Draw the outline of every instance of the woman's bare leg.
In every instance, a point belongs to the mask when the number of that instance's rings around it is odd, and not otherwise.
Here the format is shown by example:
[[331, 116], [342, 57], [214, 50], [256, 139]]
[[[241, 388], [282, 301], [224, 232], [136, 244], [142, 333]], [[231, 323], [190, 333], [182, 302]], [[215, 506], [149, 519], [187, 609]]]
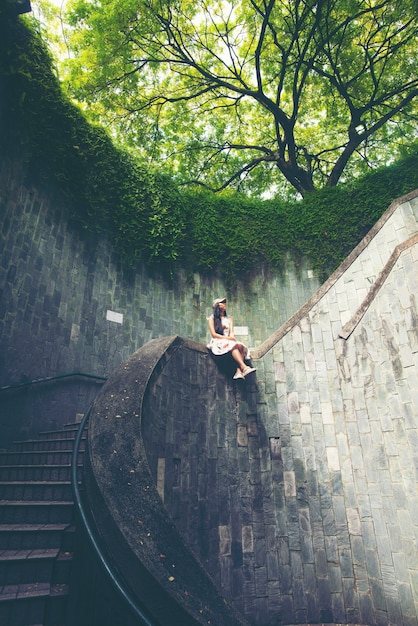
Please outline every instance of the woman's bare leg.
[[246, 365], [243, 358], [243, 354], [240, 349], [237, 347], [233, 349], [231, 353], [234, 359], [237, 363], [241, 371], [244, 371]]

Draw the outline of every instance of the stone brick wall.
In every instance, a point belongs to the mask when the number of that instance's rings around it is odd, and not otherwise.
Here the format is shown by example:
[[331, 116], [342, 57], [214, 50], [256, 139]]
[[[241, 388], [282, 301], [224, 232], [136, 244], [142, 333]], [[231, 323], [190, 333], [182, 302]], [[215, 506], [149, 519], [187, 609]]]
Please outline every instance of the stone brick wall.
[[251, 379], [236, 382], [216, 374], [209, 356], [185, 349], [174, 354], [147, 393], [143, 413], [143, 436], [156, 488], [177, 527], [224, 594], [253, 626], [281, 623], [296, 624], [317, 623], [407, 625], [418, 624], [418, 489], [418, 324], [417, 305], [418, 269], [418, 192], [393, 204], [377, 225], [341, 267], [289, 321], [255, 349], [257, 372]]
[[[394, 203], [367, 237], [322, 287], [303, 268], [301, 281], [289, 267], [284, 279], [258, 277], [250, 286], [239, 285], [235, 293], [227, 293], [236, 324], [247, 327], [258, 373], [251, 380], [236, 383], [217, 373], [204, 351], [173, 354], [147, 401], [149, 413], [157, 422], [144, 434], [156, 486], [174, 520], [226, 596], [251, 624], [327, 622], [407, 626], [418, 625], [418, 501], [417, 486], [418, 407], [417, 252], [418, 192]], [[146, 268], [129, 278], [121, 274], [105, 239], [92, 246], [73, 233], [59, 204], [22, 185], [18, 169], [4, 168], [1, 173], [0, 352], [1, 385], [77, 370], [107, 376], [134, 351], [154, 337], [180, 335], [203, 343], [207, 336], [206, 319], [213, 296], [226, 293], [218, 280], [205, 280], [196, 274], [191, 281], [179, 273], [173, 286], [151, 277]], [[106, 319], [107, 310], [123, 316], [123, 323]]]
[[[205, 347], [177, 336], [155, 339], [130, 356], [109, 378], [95, 402], [89, 419], [88, 440], [88, 456], [84, 463], [85, 491], [100, 536], [106, 543], [106, 551], [117, 570], [129, 584], [129, 589], [161, 626], [191, 626], [212, 624], [218, 626], [249, 626], [240, 610], [234, 609], [224, 593], [208, 574], [208, 570], [190, 549], [189, 539], [196, 537], [196, 515], [191, 514], [197, 500], [197, 463], [204, 482], [207, 473], [205, 446], [207, 381], [219, 379], [219, 399], [230, 395]], [[177, 498], [179, 508], [176, 520], [188, 518], [191, 535], [184, 539], [163, 504], [150, 470], [150, 463], [162, 480], [169, 475], [173, 453], [184, 463], [181, 472], [176, 472], [183, 484]], [[146, 452], [141, 435], [142, 409], [147, 389], [159, 405], [160, 413], [148, 413], [143, 428], [150, 454]], [[175, 496], [175, 471], [167, 488], [167, 496]], [[216, 469], [214, 464], [211, 485], [217, 484]], [[163, 468], [161, 461], [166, 459], [168, 464]], [[212, 512], [217, 504], [214, 498]], [[213, 431], [214, 422], [207, 432]], [[169, 446], [169, 439], [176, 444]]]
[[[55, 194], [46, 194], [25, 185], [19, 164], [3, 162], [0, 176], [0, 387], [71, 372], [80, 372], [106, 377], [133, 352], [153, 338], [177, 334], [204, 343], [208, 336], [206, 316], [210, 314], [212, 298], [220, 294], [228, 296], [235, 323], [250, 332], [242, 338], [253, 345], [262, 341], [303, 304], [319, 286], [306, 264], [297, 273], [290, 264], [282, 277], [266, 278], [261, 271], [250, 285], [239, 284], [233, 294], [228, 292], [220, 281], [195, 274], [190, 277], [180, 271], [171, 284], [150, 275], [146, 267], [139, 268], [137, 273], [126, 275], [121, 272], [110, 245], [104, 237], [93, 243], [75, 232], [68, 220], [65, 207]], [[66, 407], [58, 418], [67, 421], [87, 409], [95, 384], [85, 380], [79, 391], [73, 394], [74, 406], [70, 414], [63, 393], [61, 405]], [[36, 424], [39, 414], [30, 398], [24, 409], [23, 422]], [[15, 410], [2, 404], [11, 429], [15, 421]], [[55, 412], [44, 419], [52, 426], [57, 419]]]

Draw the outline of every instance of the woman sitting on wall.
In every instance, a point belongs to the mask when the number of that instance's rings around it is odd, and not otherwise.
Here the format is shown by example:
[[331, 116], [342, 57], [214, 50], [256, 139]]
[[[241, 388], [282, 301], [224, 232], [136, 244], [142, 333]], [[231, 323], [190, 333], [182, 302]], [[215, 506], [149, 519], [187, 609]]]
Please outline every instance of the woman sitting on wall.
[[218, 298], [213, 301], [213, 314], [207, 318], [211, 336], [211, 340], [207, 346], [215, 356], [220, 356], [230, 354], [236, 362], [237, 367], [233, 379], [242, 379], [249, 374], [255, 371], [255, 368], [251, 367], [244, 362], [249, 359], [249, 352], [247, 347], [242, 343], [236, 340], [233, 333], [233, 323], [232, 318], [229, 318], [226, 311], [226, 298]]

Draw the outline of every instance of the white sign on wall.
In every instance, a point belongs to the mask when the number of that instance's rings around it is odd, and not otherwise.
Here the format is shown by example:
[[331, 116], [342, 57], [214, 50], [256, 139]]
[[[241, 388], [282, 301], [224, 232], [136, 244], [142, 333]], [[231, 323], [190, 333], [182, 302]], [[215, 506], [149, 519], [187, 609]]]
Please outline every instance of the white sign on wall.
[[123, 324], [123, 314], [119, 313], [109, 310], [107, 310], [106, 315], [106, 320], [120, 324]]

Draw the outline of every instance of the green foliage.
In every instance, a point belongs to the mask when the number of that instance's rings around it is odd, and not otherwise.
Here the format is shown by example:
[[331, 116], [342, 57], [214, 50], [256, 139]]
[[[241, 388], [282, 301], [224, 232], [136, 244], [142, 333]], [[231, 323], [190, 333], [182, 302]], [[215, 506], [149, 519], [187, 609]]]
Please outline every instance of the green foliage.
[[416, 0], [324, 0], [207, 1], [203, 2], [154, 0], [68, 0], [64, 37], [72, 55], [59, 66], [68, 91], [79, 101], [84, 103], [90, 120], [107, 124], [123, 145], [154, 165], [163, 161], [178, 180], [219, 190], [231, 188], [253, 195], [281, 187], [304, 196], [318, 188], [337, 183], [387, 162], [388, 154], [397, 159], [401, 149], [416, 137], [418, 80]]
[[217, 268], [223, 270], [226, 276], [237, 276], [250, 275], [255, 263], [264, 263], [277, 271], [282, 270], [287, 254], [297, 263], [303, 257], [309, 258], [313, 268], [324, 281], [330, 275], [368, 232], [394, 199], [402, 196], [418, 187], [418, 152], [394, 164], [363, 177], [354, 183], [335, 187], [328, 187], [308, 195], [303, 201], [290, 203], [277, 200], [257, 201], [238, 194], [221, 197], [208, 193], [186, 196], [184, 202], [188, 213], [190, 242], [195, 267], [202, 270]]
[[308, 195], [303, 201], [291, 202], [278, 198], [262, 201], [239, 193], [181, 192], [173, 179], [162, 172], [145, 168], [125, 152], [116, 148], [104, 131], [88, 123], [83, 114], [66, 98], [54, 73], [51, 60], [37, 31], [27, 25], [23, 19], [5, 20], [0, 30], [0, 81], [7, 98], [1, 101], [0, 153], [23, 159], [31, 182], [52, 192], [57, 192], [66, 199], [73, 220], [84, 233], [108, 233], [124, 267], [135, 268], [140, 261], [173, 274], [177, 267], [220, 274], [230, 282], [236, 278], [250, 276], [257, 264], [264, 264], [280, 272], [289, 253], [298, 261], [305, 254], [323, 278], [336, 268], [373, 225], [392, 200], [418, 187], [418, 152], [410, 150], [403, 160], [353, 183], [334, 188], [327, 188]]
[[2, 154], [17, 152], [23, 158], [30, 180], [51, 190], [58, 190], [67, 198], [71, 217], [83, 230], [94, 233], [105, 232], [109, 233], [124, 264], [132, 266], [139, 261], [169, 264], [178, 258], [183, 232], [180, 207], [181, 199], [171, 180], [159, 173], [154, 173], [141, 167], [125, 152], [117, 149], [103, 130], [88, 123], [82, 113], [63, 94], [59, 83], [52, 69], [52, 62], [38, 34], [22, 21], [11, 20], [2, 34], [1, 73], [8, 99], [3, 111]]
[[114, 205], [115, 211], [113, 217], [114, 244], [124, 265], [132, 268], [140, 261], [144, 261], [151, 266], [162, 267], [172, 273], [173, 264], [182, 254], [184, 238], [184, 223], [181, 197], [173, 183], [168, 177], [161, 174], [149, 172], [131, 162], [131, 172], [125, 172], [128, 176], [127, 180], [123, 182], [125, 193]]
[[399, 161], [395, 164], [363, 177], [355, 182], [336, 188], [326, 188], [310, 195], [299, 204], [299, 209], [292, 212], [289, 225], [294, 234], [294, 243], [293, 254], [304, 255], [311, 259], [314, 268], [322, 278], [326, 278], [344, 259], [369, 231], [394, 199], [402, 196], [418, 187], [418, 151], [415, 154]]
[[202, 271], [217, 270], [228, 276], [236, 276], [250, 274], [256, 262], [263, 262], [278, 268], [282, 267], [290, 244], [289, 233], [286, 224], [292, 209], [291, 204], [256, 200], [237, 193], [221, 196], [208, 192], [185, 194], [184, 201], [186, 210], [190, 243], [190, 258], [194, 263], [196, 268]]

